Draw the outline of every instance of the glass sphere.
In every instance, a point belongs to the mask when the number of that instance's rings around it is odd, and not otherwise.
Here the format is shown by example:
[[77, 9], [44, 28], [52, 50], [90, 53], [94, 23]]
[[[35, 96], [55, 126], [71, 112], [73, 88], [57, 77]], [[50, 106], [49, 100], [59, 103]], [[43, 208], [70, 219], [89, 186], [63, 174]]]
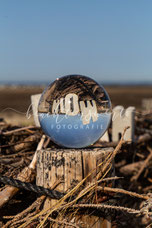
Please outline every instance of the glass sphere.
[[104, 88], [92, 79], [88, 77], [79, 75], [69, 75], [57, 79], [45, 89], [41, 96], [39, 103], [38, 109], [38, 113], [40, 124], [43, 130], [55, 143], [64, 147], [71, 148], [83, 148], [88, 146], [94, 143], [104, 134], [108, 127], [111, 120], [111, 103], [108, 95]]

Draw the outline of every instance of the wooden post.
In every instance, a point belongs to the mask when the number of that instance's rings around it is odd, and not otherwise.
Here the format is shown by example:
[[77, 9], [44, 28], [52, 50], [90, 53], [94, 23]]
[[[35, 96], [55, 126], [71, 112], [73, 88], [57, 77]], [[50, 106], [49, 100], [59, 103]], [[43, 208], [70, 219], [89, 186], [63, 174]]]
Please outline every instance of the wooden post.
[[[90, 149], [47, 149], [38, 151], [37, 156], [37, 175], [36, 184], [47, 188], [51, 187], [58, 179], [63, 179], [62, 183], [55, 189], [64, 193], [69, 191], [81, 181], [85, 177], [93, 170], [95, 169], [95, 171], [86, 181], [85, 185], [96, 181], [96, 174], [100, 171], [102, 167], [97, 167], [113, 150], [113, 148], [94, 148]], [[89, 227], [96, 228], [100, 227], [105, 228], [110, 228], [109, 221], [105, 226], [105, 220], [103, 224], [103, 218], [99, 218], [94, 216], [87, 216], [85, 215], [78, 219], [85, 225], [81, 227]], [[49, 200], [49, 198], [45, 204], [45, 207], [52, 206], [56, 203], [56, 200]], [[111, 177], [113, 172], [111, 168]]]

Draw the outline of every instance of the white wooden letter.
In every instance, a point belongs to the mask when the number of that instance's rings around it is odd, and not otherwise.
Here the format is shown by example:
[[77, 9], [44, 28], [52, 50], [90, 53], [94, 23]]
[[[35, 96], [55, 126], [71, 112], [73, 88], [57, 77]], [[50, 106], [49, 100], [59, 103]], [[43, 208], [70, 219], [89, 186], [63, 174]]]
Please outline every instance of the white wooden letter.
[[78, 114], [79, 112], [78, 96], [76, 94], [72, 93], [67, 95], [66, 94], [65, 101], [65, 110], [67, 115], [74, 116]]
[[60, 104], [59, 100], [56, 101], [55, 99], [53, 102], [52, 111], [52, 113], [57, 114], [58, 114], [59, 108], [59, 104]]
[[87, 101], [87, 106], [86, 106], [84, 101], [80, 101], [80, 106], [82, 114], [82, 121], [84, 125], [89, 124], [90, 122], [91, 117], [93, 121], [93, 122], [97, 121], [98, 117], [96, 103], [93, 99], [92, 101], [92, 105], [90, 101]]

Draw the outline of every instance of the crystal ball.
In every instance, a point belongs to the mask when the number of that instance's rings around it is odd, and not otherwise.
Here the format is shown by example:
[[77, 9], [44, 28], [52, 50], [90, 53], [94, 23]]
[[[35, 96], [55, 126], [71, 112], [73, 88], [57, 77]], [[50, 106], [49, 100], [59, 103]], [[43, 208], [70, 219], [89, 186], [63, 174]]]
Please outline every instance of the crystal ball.
[[38, 107], [38, 115], [41, 126], [46, 135], [47, 135], [57, 144], [64, 147], [71, 148], [83, 148], [93, 144], [104, 134], [108, 127], [111, 120], [111, 104], [110, 99], [107, 93], [104, 88], [92, 79], [88, 77], [79, 75], [70, 75], [58, 78], [45, 89], [41, 96]]

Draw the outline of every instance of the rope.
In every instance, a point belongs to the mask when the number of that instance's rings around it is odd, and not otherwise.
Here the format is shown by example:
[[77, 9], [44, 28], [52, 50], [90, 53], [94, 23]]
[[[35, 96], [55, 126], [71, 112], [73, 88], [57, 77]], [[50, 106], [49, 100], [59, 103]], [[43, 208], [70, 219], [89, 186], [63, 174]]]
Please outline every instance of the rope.
[[23, 182], [19, 180], [15, 179], [11, 177], [1, 176], [0, 174], [0, 182], [2, 182], [4, 184], [16, 187], [17, 188], [23, 189], [29, 191], [31, 191], [37, 193], [41, 195], [44, 195], [50, 197], [50, 198], [59, 200], [60, 199], [64, 196], [64, 194], [58, 191], [54, 190], [50, 190], [50, 189], [35, 185], [36, 184], [32, 184], [27, 182]]

